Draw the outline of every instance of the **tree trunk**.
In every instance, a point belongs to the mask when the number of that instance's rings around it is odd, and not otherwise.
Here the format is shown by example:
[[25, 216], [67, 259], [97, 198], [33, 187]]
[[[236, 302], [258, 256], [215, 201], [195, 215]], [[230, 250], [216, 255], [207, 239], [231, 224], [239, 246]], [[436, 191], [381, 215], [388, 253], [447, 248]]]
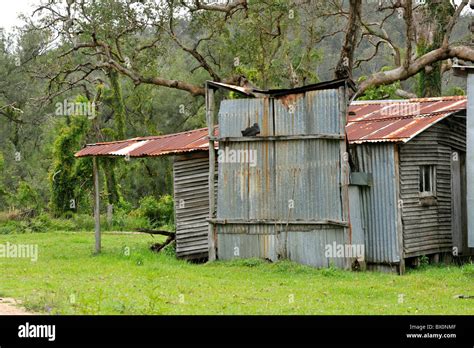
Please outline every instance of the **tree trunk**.
[[117, 137], [117, 140], [121, 140], [125, 139], [125, 121], [126, 117], [125, 106], [123, 100], [122, 89], [120, 84], [120, 80], [118, 72], [114, 70], [109, 70], [109, 79], [111, 84], [111, 88], [113, 93], [113, 97], [114, 119]]
[[[417, 56], [419, 57], [431, 51], [442, 47], [444, 35], [448, 24], [455, 11], [449, 1], [428, 0], [425, 5], [421, 7], [416, 11], [415, 15], [417, 46]], [[417, 79], [417, 95], [420, 97], [436, 97], [442, 95], [442, 61], [427, 66], [419, 72]]]
[[114, 159], [104, 158], [101, 162], [103, 166], [103, 169], [105, 177], [106, 188], [108, 203], [114, 205], [118, 203], [120, 196], [116, 179], [115, 172], [115, 166]]

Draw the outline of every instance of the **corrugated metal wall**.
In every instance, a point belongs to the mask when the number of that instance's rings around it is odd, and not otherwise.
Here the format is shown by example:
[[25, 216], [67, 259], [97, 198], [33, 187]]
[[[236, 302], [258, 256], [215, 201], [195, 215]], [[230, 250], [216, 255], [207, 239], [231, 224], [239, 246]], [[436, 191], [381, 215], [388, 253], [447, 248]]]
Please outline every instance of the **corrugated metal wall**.
[[373, 184], [369, 187], [360, 187], [362, 213], [365, 235], [365, 239], [366, 261], [374, 263], [395, 263], [400, 261], [400, 257], [397, 232], [398, 206], [395, 160], [395, 144], [386, 144], [379, 143], [373, 144], [356, 145], [355, 151], [359, 165], [359, 170], [363, 172], [372, 173], [373, 177]]
[[[341, 170], [345, 117], [345, 88], [313, 91], [276, 98], [226, 100], [222, 102], [219, 110], [220, 150], [232, 151], [251, 150], [258, 156], [255, 166], [245, 163], [219, 163], [217, 214], [217, 247], [219, 259], [259, 257], [274, 260], [285, 258], [318, 267], [325, 267], [332, 263], [341, 267], [347, 266], [347, 260], [343, 258], [328, 259], [325, 255], [325, 246], [334, 242], [341, 244], [348, 243], [347, 212], [343, 212], [341, 185]], [[279, 137], [267, 140], [247, 141], [240, 139], [225, 140], [224, 137], [241, 137], [241, 131], [256, 122], [260, 125], [261, 132], [260, 137]], [[309, 138], [289, 140], [285, 136], [316, 135], [331, 135], [334, 139]]]
[[209, 161], [207, 151], [189, 155], [175, 157], [174, 166], [174, 187], [175, 209], [176, 231], [176, 251], [178, 257], [189, 259], [207, 257], [208, 253], [208, 224], [207, 220], [209, 216]]

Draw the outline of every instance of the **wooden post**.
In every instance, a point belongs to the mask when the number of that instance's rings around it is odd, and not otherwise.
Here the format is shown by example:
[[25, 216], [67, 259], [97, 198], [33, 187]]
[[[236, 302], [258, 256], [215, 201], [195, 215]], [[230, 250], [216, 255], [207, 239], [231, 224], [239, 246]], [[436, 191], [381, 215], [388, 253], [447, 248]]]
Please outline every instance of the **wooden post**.
[[[206, 83], [206, 114], [208, 130], [209, 142], [209, 212], [209, 219], [214, 219], [215, 203], [215, 146], [213, 138], [214, 136], [214, 89]], [[216, 260], [216, 247], [215, 224], [209, 221], [208, 244], [208, 258], [210, 262]]]
[[93, 169], [94, 191], [94, 207], [95, 229], [95, 252], [96, 254], [100, 253], [101, 249], [101, 241], [100, 218], [100, 202], [99, 181], [99, 177], [98, 160], [94, 155], [93, 160]]
[[112, 225], [113, 221], [113, 211], [114, 207], [113, 204], [108, 204], [107, 207], [107, 212], [106, 216], [107, 222], [108, 225]]
[[397, 237], [399, 253], [400, 260], [399, 265], [399, 274], [401, 275], [405, 274], [405, 260], [404, 247], [403, 224], [402, 218], [403, 212], [403, 200], [401, 199], [400, 176], [400, 168], [399, 153], [399, 149], [397, 143], [394, 146], [395, 173], [395, 185], [396, 189], [397, 209]]
[[[349, 185], [350, 181], [349, 178], [350, 172], [349, 155], [346, 142], [345, 129], [347, 122], [348, 96], [348, 88], [347, 83], [344, 87], [340, 87], [338, 91], [339, 93], [339, 102], [340, 112], [339, 116], [340, 120], [340, 124], [339, 135], [345, 137], [339, 140], [340, 148], [340, 161], [341, 163], [340, 168], [341, 192], [340, 190], [341, 197], [342, 217], [342, 221], [349, 224], [348, 228], [344, 228], [345, 240], [346, 244], [352, 245], [352, 230], [350, 222], [349, 205]], [[350, 270], [352, 265], [351, 259], [346, 257], [345, 268]]]

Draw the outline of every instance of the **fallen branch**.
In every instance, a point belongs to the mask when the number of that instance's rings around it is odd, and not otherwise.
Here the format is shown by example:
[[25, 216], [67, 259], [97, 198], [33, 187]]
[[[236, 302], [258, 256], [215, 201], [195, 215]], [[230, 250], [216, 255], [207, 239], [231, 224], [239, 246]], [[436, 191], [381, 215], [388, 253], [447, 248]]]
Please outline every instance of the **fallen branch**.
[[171, 232], [162, 230], [141, 229], [139, 229], [135, 231], [138, 232], [145, 233], [149, 234], [154, 235], [163, 235], [169, 237], [173, 237], [175, 236], [175, 232]]
[[164, 243], [158, 243], [154, 244], [149, 248], [153, 251], [158, 253], [168, 245], [175, 241], [175, 236], [173, 235], [174, 236], [169, 236]]
[[168, 245], [175, 241], [176, 239], [176, 233], [162, 230], [142, 229], [138, 229], [137, 232], [145, 233], [153, 235], [163, 235], [168, 237], [165, 241], [164, 243], [156, 243], [152, 245], [151, 245], [150, 249], [155, 252], [159, 252]]

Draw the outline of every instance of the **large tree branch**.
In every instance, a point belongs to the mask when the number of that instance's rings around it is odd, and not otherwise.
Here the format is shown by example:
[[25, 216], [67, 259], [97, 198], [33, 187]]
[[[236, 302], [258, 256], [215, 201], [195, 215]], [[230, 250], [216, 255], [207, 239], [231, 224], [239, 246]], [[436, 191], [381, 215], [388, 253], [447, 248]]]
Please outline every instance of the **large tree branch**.
[[402, 66], [396, 68], [389, 71], [379, 72], [370, 76], [360, 84], [357, 95], [361, 95], [369, 88], [393, 83], [401, 80], [405, 80], [415, 75], [427, 66], [431, 65], [437, 62], [456, 57], [468, 61], [474, 62], [474, 49], [466, 46], [457, 46], [455, 47], [443, 47], [431, 51], [411, 62], [411, 63], [408, 67]]
[[235, 10], [240, 9], [247, 9], [247, 0], [227, 0], [225, 4], [220, 3], [216, 2], [215, 4], [203, 2], [199, 0], [193, 0], [194, 6], [187, 5], [185, 1], [181, 1], [182, 5], [186, 7], [192, 12], [203, 10], [221, 12], [229, 14]]

